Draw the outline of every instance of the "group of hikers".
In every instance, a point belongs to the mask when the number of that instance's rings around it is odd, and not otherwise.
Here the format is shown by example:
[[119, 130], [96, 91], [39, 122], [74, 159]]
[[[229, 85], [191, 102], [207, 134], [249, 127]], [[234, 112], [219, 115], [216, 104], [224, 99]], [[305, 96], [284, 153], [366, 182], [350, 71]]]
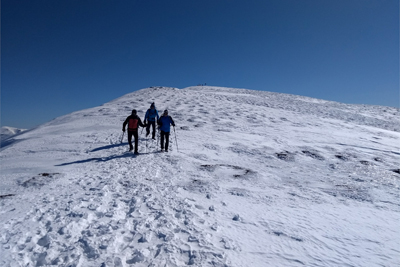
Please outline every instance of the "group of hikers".
[[135, 149], [134, 153], [138, 155], [138, 127], [146, 127], [146, 137], [150, 135], [150, 129], [152, 126], [152, 139], [155, 140], [156, 130], [156, 122], [161, 134], [161, 151], [168, 152], [169, 142], [170, 129], [170, 125], [175, 126], [175, 124], [171, 116], [168, 115], [168, 110], [165, 110], [160, 118], [155, 106], [154, 101], [150, 107], [145, 114], [144, 123], [143, 123], [137, 114], [137, 110], [133, 109], [131, 115], [127, 117], [123, 124], [122, 132], [125, 132], [126, 125], [128, 125], [128, 141], [130, 149], [129, 151], [133, 151], [132, 139], [132, 135], [135, 140]]

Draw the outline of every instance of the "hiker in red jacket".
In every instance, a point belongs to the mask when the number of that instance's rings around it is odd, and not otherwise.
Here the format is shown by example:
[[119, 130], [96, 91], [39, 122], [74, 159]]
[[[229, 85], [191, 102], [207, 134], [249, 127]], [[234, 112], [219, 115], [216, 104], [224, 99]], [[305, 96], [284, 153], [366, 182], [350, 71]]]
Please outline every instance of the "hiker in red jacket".
[[132, 135], [134, 136], [135, 140], [135, 149], [134, 153], [138, 155], [138, 128], [139, 126], [144, 127], [146, 127], [146, 125], [142, 123], [141, 119], [137, 116], [137, 112], [134, 108], [131, 115], [127, 117], [123, 124], [123, 128], [122, 131], [125, 132], [125, 128], [127, 123], [128, 125], [128, 141], [130, 148], [129, 152], [133, 150], [132, 139]]

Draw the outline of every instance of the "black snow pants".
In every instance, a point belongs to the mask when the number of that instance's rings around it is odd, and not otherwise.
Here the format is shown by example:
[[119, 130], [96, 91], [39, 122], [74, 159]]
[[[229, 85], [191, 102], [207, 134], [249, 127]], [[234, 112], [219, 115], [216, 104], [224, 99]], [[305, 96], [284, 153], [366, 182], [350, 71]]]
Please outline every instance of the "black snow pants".
[[147, 137], [150, 133], [150, 126], [152, 126], [152, 138], [155, 139], [155, 135], [156, 123], [155, 121], [149, 121], [147, 122], [146, 131], [146, 135]]
[[170, 132], [167, 132], [161, 131], [161, 149], [164, 149], [164, 137], [165, 139], [165, 151], [168, 151], [169, 142], [169, 138]]
[[135, 140], [135, 152], [138, 152], [138, 130], [136, 130], [132, 131], [128, 130], [128, 141], [130, 148], [130, 150], [133, 150], [132, 140], [132, 136], [134, 136]]

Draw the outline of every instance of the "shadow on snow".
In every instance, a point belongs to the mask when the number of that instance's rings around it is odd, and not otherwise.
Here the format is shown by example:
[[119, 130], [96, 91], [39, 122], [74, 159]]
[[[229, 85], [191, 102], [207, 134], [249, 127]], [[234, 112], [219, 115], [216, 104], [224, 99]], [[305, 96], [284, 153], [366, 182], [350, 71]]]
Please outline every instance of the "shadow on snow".
[[15, 139], [11, 137], [12, 138], [8, 138], [4, 140], [1, 140], [0, 147], [0, 151], [4, 149], [9, 146], [22, 141], [25, 139]]
[[135, 154], [128, 152], [125, 153], [121, 155], [115, 155], [107, 157], [93, 158], [71, 162], [64, 163], [56, 165], [54, 166], [64, 166], [68, 165], [84, 163], [91, 162], [104, 162], [109, 161], [114, 159], [129, 158], [135, 158], [136, 156]]
[[128, 144], [126, 143], [119, 143], [121, 144], [106, 145], [108, 146], [99, 147], [92, 150], [89, 152], [94, 152], [102, 150], [110, 149], [116, 147], [118, 147], [123, 146]]
[[[107, 157], [103, 157], [91, 158], [83, 160], [76, 161], [64, 163], [56, 165], [54, 166], [64, 166], [68, 165], [85, 163], [92, 162], [106, 162], [114, 159], [129, 158], [135, 158], [138, 156], [137, 155], [131, 152], [125, 152], [124, 154], [120, 155], [114, 155]], [[154, 151], [156, 152], [150, 152], [140, 153], [140, 155], [145, 155], [149, 154], [160, 153], [159, 151]], [[100, 149], [106, 149], [104, 146], [103, 148], [99, 148], [92, 151], [102, 150]], [[119, 145], [115, 145], [113, 146], [109, 146], [107, 147], [121, 146]]]
[[[138, 155], [128, 152], [123, 153], [125, 154], [118, 155], [114, 155], [106, 157], [99, 157], [76, 161], [64, 163], [56, 165], [54, 166], [64, 166], [68, 165], [85, 163], [92, 162], [106, 162], [114, 159], [129, 158], [134, 158]], [[117, 144], [108, 145], [96, 148], [88, 152], [94, 152], [124, 146], [125, 146], [129, 143], [124, 142], [123, 143]], [[148, 152], [144, 153], [139, 153], [142, 155], [154, 153], [159, 153], [157, 152]]]

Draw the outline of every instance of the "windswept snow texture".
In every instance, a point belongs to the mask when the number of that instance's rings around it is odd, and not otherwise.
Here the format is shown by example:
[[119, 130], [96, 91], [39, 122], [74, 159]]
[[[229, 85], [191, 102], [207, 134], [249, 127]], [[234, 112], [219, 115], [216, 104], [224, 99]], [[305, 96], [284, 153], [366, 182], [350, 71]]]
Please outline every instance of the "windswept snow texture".
[[[56, 119], [33, 130], [13, 137], [13, 143], [1, 150], [0, 213], [0, 266], [238, 266], [400, 266], [400, 166], [400, 125], [398, 109], [378, 106], [350, 105], [298, 96], [250, 90], [209, 87], [192, 87], [184, 89], [156, 87], [137, 91], [98, 107], [76, 112]], [[126, 138], [120, 144], [122, 123], [134, 107], [142, 119], [153, 100], [161, 113], [166, 108], [177, 124], [171, 135], [170, 153], [160, 153], [155, 140], [147, 139], [140, 129], [139, 157], [129, 153]]]

